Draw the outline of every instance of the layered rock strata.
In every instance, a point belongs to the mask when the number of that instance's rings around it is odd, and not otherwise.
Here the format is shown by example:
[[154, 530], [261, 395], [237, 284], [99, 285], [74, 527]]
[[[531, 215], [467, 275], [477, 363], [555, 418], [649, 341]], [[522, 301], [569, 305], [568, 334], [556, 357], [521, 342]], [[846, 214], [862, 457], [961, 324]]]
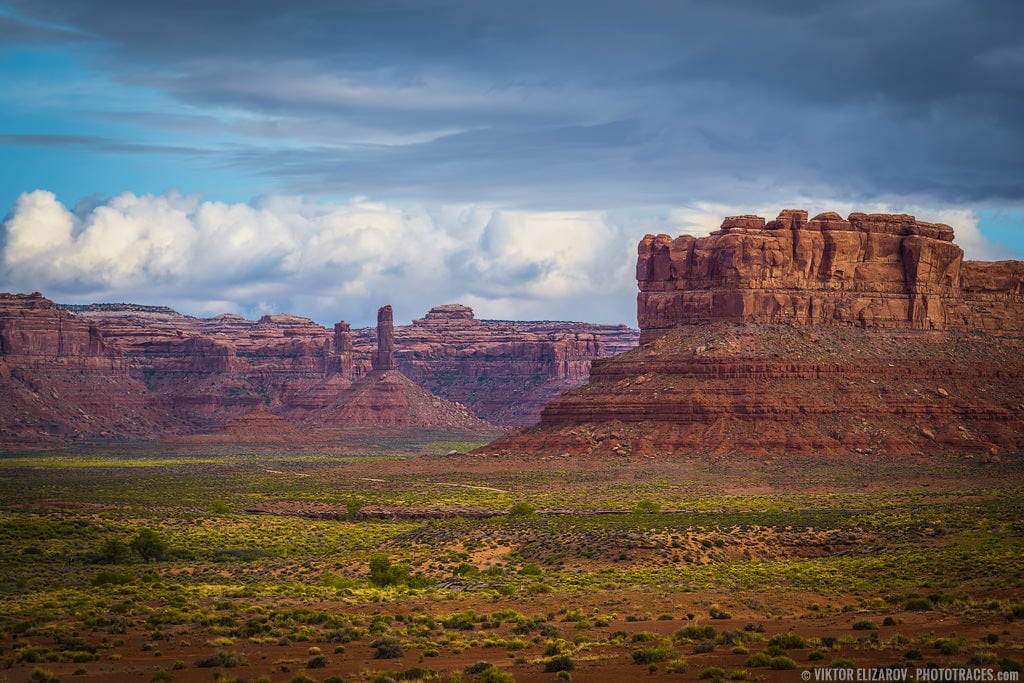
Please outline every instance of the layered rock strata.
[[97, 438], [125, 439], [158, 436], [173, 431], [173, 417], [149, 405], [146, 385], [131, 375], [129, 363], [117, 350], [109, 347], [98, 328], [61, 310], [39, 293], [27, 294], [0, 294], [0, 435], [0, 444], [11, 448]]
[[751, 215], [727, 218], [719, 231], [703, 238], [647, 235], [640, 244], [637, 269], [642, 347], [592, 364], [590, 382], [547, 405], [537, 426], [497, 440], [484, 451], [550, 452], [667, 455], [710, 453], [733, 457], [787, 454], [891, 454], [954, 452], [988, 455], [1024, 448], [1024, 306], [1021, 262], [965, 262], [948, 226], [924, 223], [905, 215], [821, 214], [808, 222], [805, 211], [784, 211], [775, 222]]
[[996, 333], [1020, 334], [1024, 327], [1020, 262], [964, 262], [962, 249], [953, 243], [953, 230], [948, 225], [927, 223], [908, 215], [851, 213], [846, 220], [834, 213], [823, 213], [809, 220], [805, 211], [785, 210], [772, 222], [756, 216], [727, 217], [719, 230], [706, 237], [647, 235], [640, 243], [637, 267], [639, 324], [644, 344], [677, 325], [718, 321], [789, 322], [804, 324], [833, 324], [895, 329], [984, 330]]
[[[470, 307], [456, 304], [433, 307], [423, 318], [413, 320], [411, 325], [394, 328], [396, 368], [440, 397], [467, 405], [475, 414], [496, 424], [521, 426], [535, 423], [544, 405], [567, 390], [582, 385], [588, 377], [591, 360], [635, 346], [639, 333], [622, 325], [592, 325], [583, 323], [483, 321], [476, 319]], [[372, 337], [368, 332], [360, 332], [354, 341], [357, 349], [371, 349]]]

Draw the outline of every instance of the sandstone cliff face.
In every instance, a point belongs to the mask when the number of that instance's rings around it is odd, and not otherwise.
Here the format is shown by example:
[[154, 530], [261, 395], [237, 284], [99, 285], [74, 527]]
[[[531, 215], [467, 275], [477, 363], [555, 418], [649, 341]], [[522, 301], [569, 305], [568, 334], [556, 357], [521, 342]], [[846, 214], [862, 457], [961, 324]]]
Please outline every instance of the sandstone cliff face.
[[[979, 329], [1016, 334], [1024, 330], [1020, 316], [1024, 301], [1019, 289], [1019, 267], [1010, 262], [982, 265], [963, 263], [963, 251], [952, 242], [953, 232], [949, 226], [918, 221], [913, 216], [853, 213], [846, 220], [831, 212], [807, 220], [807, 212], [787, 210], [771, 223], [756, 215], [725, 218], [720, 230], [707, 237], [648, 235], [640, 242], [637, 275], [639, 287], [638, 316], [643, 344], [679, 324], [696, 324], [715, 320], [849, 325], [899, 329]], [[997, 299], [1017, 310], [1013, 315], [984, 304]]]
[[779, 454], [888, 454], [996, 451], [1024, 446], [1024, 262], [965, 263], [949, 226], [924, 223], [906, 215], [822, 214], [809, 221], [805, 211], [785, 211], [772, 223], [755, 216], [730, 217], [708, 238], [647, 236], [640, 242], [637, 269], [641, 348], [592, 364], [590, 383], [548, 404], [537, 427], [501, 438], [483, 450], [656, 455], [707, 453], [738, 457]]
[[[472, 308], [457, 304], [433, 307], [423, 318], [414, 320], [411, 325], [394, 327], [395, 365], [402, 373], [439, 396], [466, 405], [477, 415], [495, 424], [506, 425], [528, 425], [536, 422], [544, 405], [565, 391], [583, 384], [588, 377], [591, 360], [634, 347], [639, 333], [622, 325], [591, 325], [583, 323], [483, 321], [475, 319]], [[369, 331], [359, 331], [355, 340], [356, 351], [372, 349], [373, 339]]]
[[675, 328], [644, 347], [593, 364], [590, 383], [547, 405], [538, 426], [504, 437], [485, 448], [490, 451], [656, 456], [713, 455], [742, 458], [781, 455], [895, 455], [944, 452], [985, 454], [1024, 448], [1024, 340], [957, 332], [864, 329], [845, 326], [808, 327], [799, 325], [719, 322]]
[[45, 445], [72, 440], [107, 438], [140, 438], [168, 433], [172, 424], [171, 417], [148, 404], [146, 385], [131, 377], [127, 360], [106, 344], [98, 328], [59, 309], [50, 301], [36, 293], [30, 295], [0, 294], [0, 431], [3, 435], [2, 443], [9, 447]]
[[114, 304], [69, 307], [78, 319], [90, 321], [102, 334], [108, 346], [126, 357], [132, 374], [146, 383], [149, 403], [172, 415], [178, 432], [210, 432], [223, 426], [227, 421], [259, 406], [278, 411], [286, 408], [321, 409], [333, 395], [351, 384], [353, 364], [351, 346], [344, 347], [347, 323], [340, 323], [333, 332], [304, 318], [285, 314], [267, 315], [254, 322], [230, 313], [210, 318], [190, 318], [167, 308]]

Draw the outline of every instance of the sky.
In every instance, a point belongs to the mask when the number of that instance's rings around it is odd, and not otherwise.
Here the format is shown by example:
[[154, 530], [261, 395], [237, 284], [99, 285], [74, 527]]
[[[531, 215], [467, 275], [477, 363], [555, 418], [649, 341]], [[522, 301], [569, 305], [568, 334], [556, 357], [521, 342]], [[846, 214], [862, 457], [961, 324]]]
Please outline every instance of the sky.
[[473, 306], [479, 318], [581, 320], [635, 325], [635, 246], [645, 233], [707, 234], [727, 215], [754, 213], [772, 218], [782, 209], [903, 212], [952, 225], [969, 259], [1024, 258], [1024, 4], [1017, 0], [627, 0], [291, 0], [140, 2], [136, 0], [0, 0], [0, 291], [40, 291], [60, 303], [125, 302], [168, 305], [190, 315], [292, 313], [325, 323], [372, 324], [377, 306], [392, 303], [398, 323], [419, 317], [433, 305], [456, 302]]

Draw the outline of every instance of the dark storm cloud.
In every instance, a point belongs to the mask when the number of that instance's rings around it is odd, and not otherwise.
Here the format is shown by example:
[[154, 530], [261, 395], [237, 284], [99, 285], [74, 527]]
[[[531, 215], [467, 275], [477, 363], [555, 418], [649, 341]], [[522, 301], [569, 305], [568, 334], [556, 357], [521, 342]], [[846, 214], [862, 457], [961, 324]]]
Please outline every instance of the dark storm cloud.
[[198, 155], [206, 154], [206, 150], [193, 147], [131, 143], [101, 136], [69, 134], [0, 134], [0, 145], [13, 146], [46, 147], [68, 149], [72, 148], [87, 149], [92, 151], [131, 154], [155, 154]]
[[123, 0], [15, 1], [16, 14], [42, 26], [70, 27], [69, 39], [89, 35], [101, 46], [97, 64], [124, 83], [154, 87], [193, 107], [222, 109], [244, 114], [223, 122], [224, 129], [246, 137], [246, 149], [220, 155], [220, 163], [285, 180], [292, 191], [353, 191], [381, 196], [406, 194], [441, 199], [499, 200], [573, 207], [703, 199], [723, 200], [817, 193], [846, 198], [911, 195], [963, 202], [1024, 198], [1024, 22], [1024, 2], [959, 0], [727, 2], [644, 0], [633, 2], [490, 2], [409, 0], [145, 3]]

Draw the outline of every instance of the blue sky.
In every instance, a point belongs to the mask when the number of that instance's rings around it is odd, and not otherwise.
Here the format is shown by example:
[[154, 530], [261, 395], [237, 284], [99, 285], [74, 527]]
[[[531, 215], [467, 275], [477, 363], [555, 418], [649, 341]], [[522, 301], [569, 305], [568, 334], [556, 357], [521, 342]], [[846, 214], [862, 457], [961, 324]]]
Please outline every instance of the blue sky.
[[4, 213], [2, 290], [41, 291], [60, 301], [125, 300], [167, 304], [192, 314], [292, 312], [328, 323], [342, 318], [368, 325], [378, 304], [393, 303], [400, 322], [419, 316], [432, 305], [457, 301], [475, 306], [479, 317], [569, 319], [635, 323], [634, 244], [647, 232], [707, 232], [727, 213], [776, 214], [780, 209], [905, 211], [953, 225], [969, 257], [1024, 259], [1024, 3], [957, 0], [608, 1], [328, 0], [168, 3], [117, 0], [0, 0], [0, 213]]

